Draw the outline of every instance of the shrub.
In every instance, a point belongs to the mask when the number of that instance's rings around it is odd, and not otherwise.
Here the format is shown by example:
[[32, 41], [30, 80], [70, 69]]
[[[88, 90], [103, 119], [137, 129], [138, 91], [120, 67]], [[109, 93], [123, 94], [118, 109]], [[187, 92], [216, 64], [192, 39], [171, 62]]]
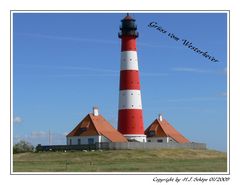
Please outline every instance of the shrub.
[[26, 141], [22, 140], [20, 142], [16, 143], [13, 147], [13, 152], [14, 154], [17, 153], [32, 152], [34, 148], [32, 144]]

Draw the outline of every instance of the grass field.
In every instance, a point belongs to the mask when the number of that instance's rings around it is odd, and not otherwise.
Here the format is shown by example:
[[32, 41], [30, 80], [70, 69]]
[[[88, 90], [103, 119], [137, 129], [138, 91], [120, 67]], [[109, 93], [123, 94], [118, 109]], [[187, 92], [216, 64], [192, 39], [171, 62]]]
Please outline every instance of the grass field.
[[85, 152], [81, 151], [69, 152], [48, 152], [30, 153], [14, 154], [13, 159], [13, 171], [16, 172], [227, 172], [227, 157], [225, 153], [209, 150], [174, 149], [162, 149], [160, 150], [119, 150], [97, 151], [91, 151]]

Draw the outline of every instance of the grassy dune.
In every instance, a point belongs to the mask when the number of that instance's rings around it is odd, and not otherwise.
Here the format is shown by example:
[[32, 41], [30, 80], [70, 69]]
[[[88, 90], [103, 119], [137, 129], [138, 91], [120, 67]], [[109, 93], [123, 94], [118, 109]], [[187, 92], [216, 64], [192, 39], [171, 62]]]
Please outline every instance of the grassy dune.
[[98, 151], [91, 151], [85, 152], [81, 151], [69, 152], [48, 152], [30, 153], [14, 154], [13, 159], [13, 171], [16, 172], [227, 172], [227, 157], [225, 153], [209, 150], [174, 149], [162, 149], [160, 150], [120, 150]]

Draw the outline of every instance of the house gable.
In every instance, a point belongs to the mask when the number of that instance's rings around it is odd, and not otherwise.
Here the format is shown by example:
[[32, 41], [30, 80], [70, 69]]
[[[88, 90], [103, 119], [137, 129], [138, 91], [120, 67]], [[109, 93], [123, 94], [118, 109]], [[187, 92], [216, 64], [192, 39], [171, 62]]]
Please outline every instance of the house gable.
[[67, 136], [67, 137], [80, 136], [89, 136], [100, 135], [96, 129], [89, 115], [88, 115], [71, 131]]
[[112, 142], [127, 142], [127, 139], [119, 132], [114, 128], [111, 126], [112, 125], [100, 115], [95, 116], [91, 113], [90, 113], [67, 135], [67, 137], [86, 136], [103, 136], [107, 139]]
[[191, 142], [180, 133], [169, 123], [164, 119], [161, 121], [158, 119], [156, 119], [145, 131], [145, 135], [146, 133], [147, 137], [170, 137], [174, 140], [179, 143], [184, 143]]
[[157, 120], [156, 120], [146, 129], [145, 134], [146, 135], [148, 136], [146, 137], [167, 137], [167, 135], [159, 124]]

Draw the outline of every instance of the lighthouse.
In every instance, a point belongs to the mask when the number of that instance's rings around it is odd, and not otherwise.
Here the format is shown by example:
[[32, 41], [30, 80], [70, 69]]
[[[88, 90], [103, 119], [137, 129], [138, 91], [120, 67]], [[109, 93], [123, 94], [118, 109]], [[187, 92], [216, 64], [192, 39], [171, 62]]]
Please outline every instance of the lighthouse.
[[137, 27], [133, 18], [128, 14], [121, 22], [120, 31], [118, 35], [121, 40], [121, 49], [120, 72], [119, 100], [118, 115], [118, 131], [124, 135], [129, 141], [146, 142], [146, 135], [144, 135], [144, 129], [142, 107], [139, 73], [137, 51], [136, 44], [136, 40], [138, 36]]

